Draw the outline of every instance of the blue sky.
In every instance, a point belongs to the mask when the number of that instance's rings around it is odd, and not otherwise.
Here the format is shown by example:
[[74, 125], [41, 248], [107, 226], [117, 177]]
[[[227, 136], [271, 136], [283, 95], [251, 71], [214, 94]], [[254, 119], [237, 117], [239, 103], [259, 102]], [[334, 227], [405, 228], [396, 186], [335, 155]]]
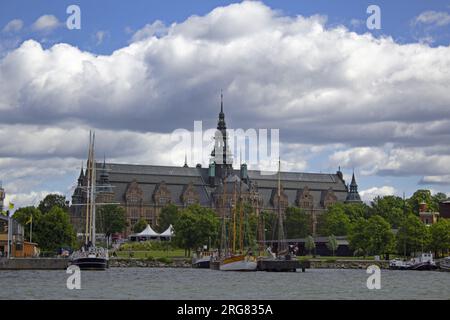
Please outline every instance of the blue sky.
[[[158, 88], [165, 88], [158, 95], [171, 95], [165, 100], [154, 100], [163, 105], [187, 104], [175, 122], [172, 107], [167, 107], [165, 111], [149, 113], [153, 119], [145, 118], [146, 110], [119, 112], [121, 96], [108, 102], [116, 105], [113, 110], [70, 105], [57, 112], [52, 103], [65, 101], [61, 90], [70, 89], [70, 85], [49, 92], [38, 100], [29, 86], [11, 87], [10, 92], [19, 92], [24, 95], [16, 100], [18, 108], [4, 111], [6, 116], [0, 123], [0, 132], [9, 132], [8, 126], [14, 126], [19, 131], [15, 143], [31, 146], [29, 151], [20, 152], [6, 147], [0, 150], [0, 178], [9, 191], [11, 201], [25, 204], [53, 191], [69, 194], [79, 170], [79, 164], [84, 157], [87, 137], [74, 138], [70, 133], [91, 128], [105, 131], [103, 136], [119, 142], [103, 141], [98, 144], [99, 152], [116, 161], [131, 161], [127, 158], [113, 152], [131, 131], [138, 146], [143, 141], [153, 146], [149, 132], [155, 136], [168, 133], [179, 127], [191, 129], [193, 120], [205, 120], [209, 126], [214, 126], [219, 88], [224, 88], [228, 123], [248, 129], [253, 124], [247, 115], [255, 112], [266, 113], [272, 102], [279, 98], [284, 101], [279, 92], [296, 90], [280, 86], [275, 93], [266, 92], [265, 100], [246, 100], [234, 92], [232, 75], [217, 76], [215, 86], [210, 82], [193, 90], [180, 83], [174, 83], [172, 92], [165, 92], [170, 85], [163, 85], [165, 74], [185, 74], [194, 62], [178, 67], [165, 65], [163, 53], [153, 56], [143, 44], [150, 39], [136, 38], [136, 33], [159, 19], [163, 32], [156, 37], [168, 41], [167, 30], [213, 44], [222, 41], [218, 33], [206, 36], [190, 29], [197, 22], [189, 18], [196, 15], [215, 32], [220, 29], [208, 16], [219, 6], [231, 13], [223, 19], [227, 23], [233, 13], [230, 1], [17, 1], [0, 2], [0, 57], [7, 66], [18, 62], [6, 55], [16, 52], [18, 58], [26, 56], [28, 63], [57, 44], [66, 42], [70, 47], [59, 48], [64, 65], [53, 65], [51, 61], [37, 60], [42, 73], [70, 68], [71, 59], [84, 59], [80, 53], [94, 54], [86, 58], [96, 65], [96, 54], [115, 59], [111, 55], [114, 51], [135, 50], [148, 53], [146, 57], [132, 64], [136, 69], [139, 63], [164, 72], [157, 80]], [[261, 116], [257, 125], [280, 127], [284, 155], [289, 169], [318, 172], [334, 172], [340, 164], [348, 178], [355, 168], [360, 187], [367, 195], [392, 193], [409, 195], [419, 187], [450, 193], [449, 184], [441, 177], [450, 176], [450, 172], [442, 164], [448, 155], [448, 129], [443, 129], [448, 118], [448, 93], [442, 89], [447, 82], [444, 76], [437, 74], [424, 83], [433, 83], [434, 94], [426, 99], [411, 98], [413, 87], [421, 88], [419, 65], [430, 66], [442, 65], [436, 68], [437, 73], [448, 68], [445, 58], [450, 42], [450, 1], [267, 1], [250, 13], [270, 12], [273, 16], [294, 18], [299, 15], [305, 17], [308, 29], [316, 24], [315, 15], [326, 16], [325, 31], [336, 30], [342, 25], [349, 46], [377, 45], [377, 39], [392, 37], [392, 44], [388, 40], [380, 61], [385, 64], [383, 79], [398, 71], [395, 81], [407, 74], [417, 72], [399, 85], [393, 98], [379, 99], [385, 108], [362, 104], [365, 111], [349, 111], [344, 105], [341, 119], [338, 104], [332, 113], [301, 119], [306, 113], [302, 102], [282, 119], [272, 122]], [[323, 60], [305, 62], [299, 69], [321, 65], [321, 70], [329, 70], [352, 54], [351, 50], [335, 57], [322, 56]], [[65, 26], [67, 5], [80, 5], [82, 30], [68, 30]], [[373, 3], [381, 8], [381, 30], [366, 29], [367, 7]], [[45, 133], [53, 137], [56, 131], [65, 136], [64, 140], [39, 147], [28, 138]], [[352, 98], [338, 96], [339, 86], [322, 77], [310, 87], [319, 90], [336, 89], [337, 98], [346, 101]], [[135, 162], [168, 164], [169, 159], [143, 153], [135, 157]], [[417, 65], [399, 67], [390, 62], [389, 47], [396, 52], [393, 57], [407, 56]], [[256, 68], [245, 73], [247, 84], [255, 80], [255, 87], [272, 88], [256, 79], [261, 72]], [[138, 91], [135, 98], [122, 102], [128, 108], [147, 103]], [[343, 126], [324, 134], [325, 129], [308, 136], [307, 132], [341, 122]], [[47, 29], [36, 27], [36, 21], [44, 15], [50, 25]], [[221, 31], [232, 34], [230, 39], [239, 39], [239, 31], [232, 30], [232, 23]], [[354, 76], [346, 61], [339, 73]], [[251, 29], [253, 22], [243, 16], [242, 25]], [[307, 60], [318, 54], [311, 51], [311, 55], [301, 52], [301, 58]], [[0, 80], [6, 81], [8, 72], [0, 70]], [[40, 73], [28, 74], [24, 71], [23, 77], [37, 78]], [[133, 84], [133, 75], [125, 74], [126, 80]], [[351, 31], [359, 34], [354, 45]], [[319, 105], [318, 110], [328, 110], [329, 105]], [[416, 50], [406, 44], [421, 44]], [[219, 68], [233, 68], [219, 62]], [[54, 166], [55, 170], [42, 170], [46, 166]], [[29, 171], [28, 175], [16, 173], [25, 169]], [[124, 70], [114, 70], [120, 78]], [[286, 105], [296, 105], [293, 97]], [[292, 118], [299, 119], [294, 125], [289, 124]], [[372, 39], [364, 38], [363, 34], [372, 34]], [[19, 48], [27, 53], [20, 57]], [[107, 72], [97, 65], [99, 73]], [[423, 129], [425, 138], [417, 135]], [[137, 49], [129, 49], [139, 41]], [[235, 65], [234, 74], [241, 68]], [[333, 50], [341, 50], [339, 43]], [[145, 109], [152, 110], [151, 102]], [[403, 100], [411, 99], [409, 106]], [[215, 105], [205, 109], [204, 104]], [[34, 39], [25, 46], [24, 41]], [[242, 33], [251, 38], [243, 28]], [[81, 52], [72, 51], [76, 46]], [[149, 80], [143, 75], [141, 81]], [[179, 27], [170, 27], [175, 22]], [[42, 51], [35, 44], [42, 46]]]

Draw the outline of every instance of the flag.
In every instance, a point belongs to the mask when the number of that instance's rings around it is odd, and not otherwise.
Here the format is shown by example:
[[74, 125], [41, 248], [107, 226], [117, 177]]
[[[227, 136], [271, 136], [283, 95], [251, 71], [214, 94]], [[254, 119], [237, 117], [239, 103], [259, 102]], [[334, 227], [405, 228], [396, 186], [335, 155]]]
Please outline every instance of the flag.
[[14, 209], [14, 205], [11, 201], [9, 204], [9, 210], [13, 210]]
[[31, 223], [32, 223], [33, 217], [31, 214], [30, 217], [26, 223], [27, 225]]

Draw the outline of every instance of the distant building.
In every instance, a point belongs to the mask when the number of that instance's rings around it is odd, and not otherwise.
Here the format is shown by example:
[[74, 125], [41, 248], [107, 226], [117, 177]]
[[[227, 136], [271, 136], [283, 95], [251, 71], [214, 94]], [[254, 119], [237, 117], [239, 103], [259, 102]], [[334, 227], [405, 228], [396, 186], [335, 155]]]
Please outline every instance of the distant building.
[[[245, 163], [235, 170], [232, 165], [232, 156], [228, 146], [228, 140], [222, 101], [216, 133], [221, 133], [220, 138], [215, 140], [215, 148], [211, 154], [211, 160], [207, 169], [200, 165], [189, 167], [186, 160], [183, 166], [164, 166], [106, 163], [97, 163], [97, 185], [103, 191], [97, 195], [96, 203], [118, 203], [125, 209], [129, 227], [125, 235], [130, 234], [133, 227], [141, 217], [152, 226], [157, 226], [159, 215], [163, 207], [170, 203], [182, 208], [196, 203], [202, 206], [214, 209], [219, 216], [228, 215], [236, 194], [258, 211], [275, 211], [278, 207], [278, 175], [264, 175], [258, 170], [248, 170]], [[342, 173], [339, 169], [336, 173], [280, 172], [281, 188], [280, 206], [283, 210], [290, 205], [300, 207], [313, 216], [312, 220], [316, 221], [315, 217], [325, 211], [327, 207], [337, 202], [361, 202], [354, 174], [349, 188], [344, 181]], [[87, 178], [82, 168], [72, 197], [71, 220], [77, 232], [84, 232], [85, 224], [85, 211]], [[220, 155], [215, 155], [215, 150], [221, 150]]]
[[[19, 258], [20, 257], [32, 257], [37, 255], [37, 244], [28, 242], [24, 240], [24, 229], [22, 225], [15, 220], [16, 219], [11, 218], [10, 226], [12, 230], [11, 235], [11, 257]], [[8, 217], [0, 215], [0, 256], [5, 257], [7, 256], [8, 248]]]
[[445, 200], [440, 202], [439, 205], [439, 210], [440, 216], [441, 218], [450, 219], [450, 198], [449, 198]]
[[425, 202], [421, 202], [419, 205], [419, 217], [422, 222], [426, 225], [431, 225], [437, 222], [438, 219], [440, 214], [437, 212], [428, 211], [427, 209], [427, 205]]

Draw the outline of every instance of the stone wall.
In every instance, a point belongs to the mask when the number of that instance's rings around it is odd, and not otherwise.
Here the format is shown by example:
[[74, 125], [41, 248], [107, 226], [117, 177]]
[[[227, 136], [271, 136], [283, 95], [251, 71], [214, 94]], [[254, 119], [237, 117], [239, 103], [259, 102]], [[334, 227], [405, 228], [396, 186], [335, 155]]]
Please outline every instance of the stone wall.
[[376, 265], [383, 269], [389, 269], [389, 261], [383, 260], [378, 261], [372, 260], [338, 260], [340, 259], [332, 260], [328, 260], [310, 259], [309, 262], [310, 268], [315, 269], [365, 269], [371, 265]]
[[69, 260], [62, 258], [13, 258], [9, 259], [5, 258], [0, 258], [0, 270], [59, 270], [66, 269], [68, 265]]
[[161, 268], [165, 267], [176, 268], [190, 268], [192, 267], [190, 259], [179, 258], [165, 259], [146, 259], [124, 258], [110, 258], [109, 263], [109, 267], [113, 268], [116, 267], [152, 267]]

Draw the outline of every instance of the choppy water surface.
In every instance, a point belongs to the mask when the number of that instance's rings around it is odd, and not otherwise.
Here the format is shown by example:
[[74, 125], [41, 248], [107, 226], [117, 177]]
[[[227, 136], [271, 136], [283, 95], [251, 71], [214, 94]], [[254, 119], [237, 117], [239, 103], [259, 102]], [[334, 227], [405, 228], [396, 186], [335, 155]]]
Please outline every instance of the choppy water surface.
[[0, 271], [0, 299], [228, 299], [367, 299], [450, 299], [450, 273], [425, 271], [399, 271], [381, 270], [381, 290], [369, 290], [366, 286], [367, 275], [365, 270], [347, 270], [309, 269], [304, 273], [230, 272], [196, 269], [148, 268], [111, 268], [104, 272], [81, 271], [81, 290], [70, 290], [65, 286], [69, 275], [64, 271]]

